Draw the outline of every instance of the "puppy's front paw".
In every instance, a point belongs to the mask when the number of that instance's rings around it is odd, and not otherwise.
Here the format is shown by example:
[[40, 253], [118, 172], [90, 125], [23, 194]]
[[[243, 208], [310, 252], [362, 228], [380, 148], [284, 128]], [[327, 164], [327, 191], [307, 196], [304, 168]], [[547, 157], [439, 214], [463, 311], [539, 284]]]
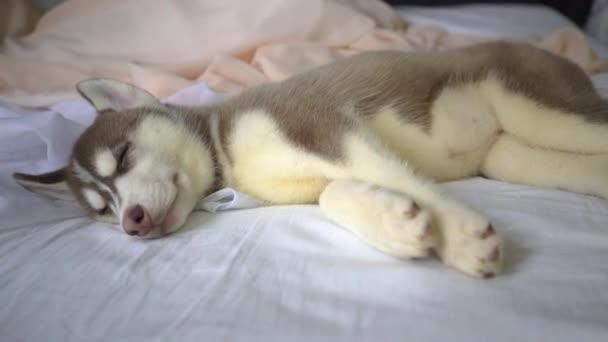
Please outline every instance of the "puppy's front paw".
[[502, 266], [503, 254], [502, 239], [491, 224], [486, 220], [473, 213], [462, 212], [445, 218], [441, 225], [441, 240], [437, 248], [437, 251], [444, 263], [454, 267], [472, 276], [483, 278], [489, 278], [498, 274], [501, 270]]
[[436, 235], [431, 224], [431, 216], [429, 212], [420, 206], [411, 198], [406, 195], [398, 193], [367, 183], [352, 181], [335, 181], [326, 188], [320, 199], [320, 204], [327, 216], [337, 223], [349, 229], [369, 244], [381, 251], [400, 258], [420, 258], [428, 256], [436, 244]]
[[434, 231], [431, 225], [431, 216], [429, 212], [419, 207], [416, 202], [409, 198], [401, 195], [393, 194], [383, 194], [379, 193], [377, 205], [378, 214], [381, 218], [381, 226], [379, 230], [384, 232], [385, 238], [385, 242], [382, 249], [389, 254], [399, 257], [406, 258], [420, 258], [427, 257], [435, 246], [436, 240]]

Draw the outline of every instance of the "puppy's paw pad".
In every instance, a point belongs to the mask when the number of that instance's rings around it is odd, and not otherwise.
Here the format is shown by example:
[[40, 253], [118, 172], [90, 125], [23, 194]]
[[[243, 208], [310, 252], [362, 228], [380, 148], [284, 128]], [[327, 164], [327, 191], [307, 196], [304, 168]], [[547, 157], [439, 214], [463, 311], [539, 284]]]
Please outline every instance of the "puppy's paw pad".
[[495, 234], [495, 231], [492, 225], [493, 224], [488, 224], [488, 225], [482, 233], [481, 232], [479, 236], [481, 239], [485, 239]]
[[414, 219], [420, 212], [420, 208], [417, 204], [416, 202], [412, 201], [410, 208], [403, 211], [403, 215], [405, 219]]
[[490, 271], [488, 272], [482, 270], [478, 270], [480, 277], [484, 279], [487, 279], [495, 277], [496, 275], [495, 273]]
[[439, 254], [444, 262], [468, 274], [476, 277], [485, 278], [493, 277], [501, 271], [503, 255], [502, 246], [502, 239], [491, 224], [485, 222], [475, 227], [461, 227], [457, 225], [447, 225], [442, 232], [443, 239], [442, 244], [439, 249]]
[[497, 262], [501, 260], [501, 254], [499, 246], [496, 246], [488, 257], [484, 259], [481, 259], [482, 262]]
[[[420, 206], [413, 200], [406, 196], [388, 191], [376, 194], [376, 207], [369, 210], [377, 210], [377, 214], [380, 218], [378, 229], [382, 230], [387, 252], [392, 255], [400, 257], [427, 257], [436, 244], [435, 234], [431, 222], [431, 216], [429, 212]], [[375, 191], [381, 192], [385, 190], [380, 189]]]

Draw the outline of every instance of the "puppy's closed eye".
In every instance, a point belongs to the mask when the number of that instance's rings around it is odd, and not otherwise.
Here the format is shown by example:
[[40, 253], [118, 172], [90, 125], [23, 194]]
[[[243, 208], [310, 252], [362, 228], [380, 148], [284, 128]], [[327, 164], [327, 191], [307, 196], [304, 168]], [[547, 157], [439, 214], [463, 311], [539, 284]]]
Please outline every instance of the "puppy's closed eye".
[[100, 210], [97, 211], [97, 212], [100, 216], [104, 216], [109, 214], [111, 213], [111, 209], [107, 204], [105, 207]]
[[126, 171], [128, 167], [128, 154], [131, 148], [131, 144], [132, 143], [128, 142], [123, 145], [122, 145], [118, 151], [117, 163], [117, 170], [120, 174], [121, 173]]

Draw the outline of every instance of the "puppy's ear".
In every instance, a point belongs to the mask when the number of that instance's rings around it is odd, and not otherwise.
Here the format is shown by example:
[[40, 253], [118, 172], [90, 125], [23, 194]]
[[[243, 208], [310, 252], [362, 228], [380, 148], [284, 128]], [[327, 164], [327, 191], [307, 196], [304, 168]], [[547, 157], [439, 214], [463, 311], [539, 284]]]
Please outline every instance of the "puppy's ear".
[[37, 175], [31, 175], [19, 173], [14, 173], [13, 177], [17, 183], [32, 192], [53, 198], [69, 201], [74, 201], [75, 199], [67, 184], [65, 174], [65, 168], [64, 168], [48, 173]]
[[81, 95], [91, 103], [95, 107], [97, 111], [101, 111], [109, 109], [116, 111], [121, 111], [134, 108], [148, 106], [162, 106], [159, 100], [154, 96], [145, 90], [127, 83], [110, 79], [91, 79], [79, 82], [77, 85], [77, 89]]

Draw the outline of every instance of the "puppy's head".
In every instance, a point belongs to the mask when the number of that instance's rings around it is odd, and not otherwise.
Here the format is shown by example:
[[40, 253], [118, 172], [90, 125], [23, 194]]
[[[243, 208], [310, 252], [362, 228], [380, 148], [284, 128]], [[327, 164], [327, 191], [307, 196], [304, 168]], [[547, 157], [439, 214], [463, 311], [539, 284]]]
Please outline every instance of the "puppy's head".
[[14, 174], [15, 180], [30, 191], [65, 200], [75, 200], [93, 219], [121, 226], [127, 234], [145, 238], [155, 238], [177, 231], [184, 223], [200, 197], [213, 183], [213, 164], [208, 148], [174, 109], [166, 106], [146, 91], [128, 84], [112, 80], [88, 80], [78, 84], [78, 91], [99, 111], [96, 120], [76, 141], [69, 164], [63, 168], [49, 173], [38, 175]]

